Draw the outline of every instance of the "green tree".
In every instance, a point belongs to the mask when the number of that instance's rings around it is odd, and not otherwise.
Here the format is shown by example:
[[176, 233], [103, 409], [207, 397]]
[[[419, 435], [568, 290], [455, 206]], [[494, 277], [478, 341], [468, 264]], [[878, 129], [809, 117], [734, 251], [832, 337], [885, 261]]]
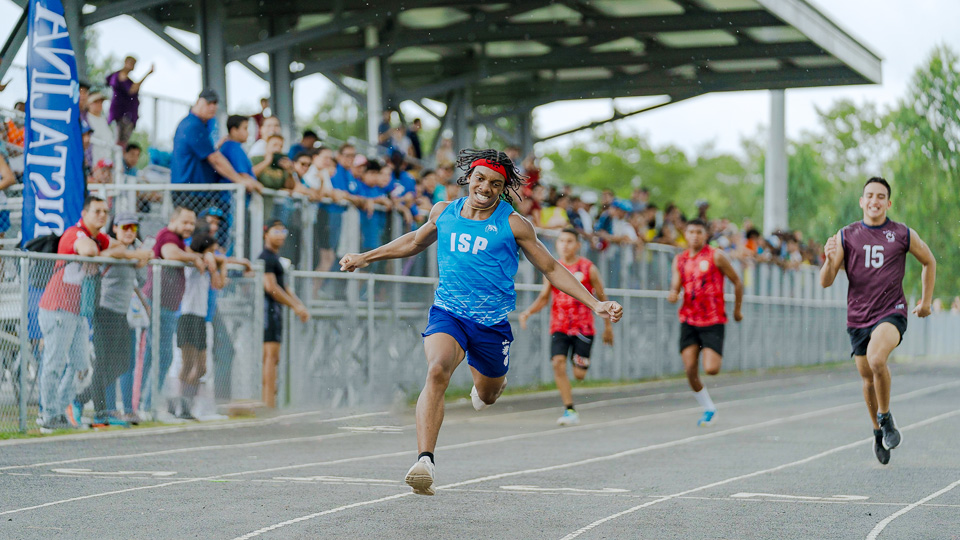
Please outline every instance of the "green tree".
[[[886, 165], [892, 171], [891, 180], [896, 189], [893, 197], [894, 213], [914, 229], [929, 245], [938, 260], [937, 291], [942, 298], [960, 294], [960, 252], [957, 248], [960, 231], [958, 208], [960, 188], [960, 59], [955, 51], [942, 46], [936, 48], [925, 63], [914, 73], [905, 95], [889, 115], [890, 127], [895, 153]], [[919, 267], [912, 264], [908, 269], [908, 292], [919, 294]]]

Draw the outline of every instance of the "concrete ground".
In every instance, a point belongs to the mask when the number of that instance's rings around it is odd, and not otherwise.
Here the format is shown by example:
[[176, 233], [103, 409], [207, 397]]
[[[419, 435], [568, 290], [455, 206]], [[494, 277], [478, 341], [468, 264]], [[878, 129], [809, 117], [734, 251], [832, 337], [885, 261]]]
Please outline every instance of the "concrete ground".
[[437, 496], [412, 496], [402, 477], [416, 458], [413, 409], [386, 411], [309, 411], [250, 421], [96, 433], [54, 438], [0, 442], [0, 538], [134, 539], [139, 538], [516, 538], [787, 539], [960, 538], [960, 367], [954, 364], [895, 364], [892, 408], [905, 440], [884, 467], [872, 453], [870, 427], [854, 366], [756, 375], [722, 375], [707, 382], [720, 411], [712, 427], [697, 428], [699, 409], [682, 380], [578, 391], [577, 402], [583, 421], [578, 427], [556, 427], [561, 408], [554, 392], [508, 397], [479, 414], [465, 400], [449, 405], [437, 452]]

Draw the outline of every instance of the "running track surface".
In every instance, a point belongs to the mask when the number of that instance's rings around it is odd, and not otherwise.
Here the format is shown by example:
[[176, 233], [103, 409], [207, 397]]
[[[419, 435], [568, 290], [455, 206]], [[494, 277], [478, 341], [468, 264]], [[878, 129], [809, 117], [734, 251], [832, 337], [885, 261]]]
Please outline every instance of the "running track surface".
[[0, 538], [110, 538], [504, 538], [799, 539], [822, 538], [960, 538], [960, 367], [952, 364], [895, 364], [892, 409], [905, 439], [887, 467], [879, 464], [872, 453], [870, 428], [854, 366], [749, 376], [721, 375], [708, 383], [720, 411], [712, 428], [696, 428], [698, 409], [682, 380], [600, 389], [581, 389], [576, 396], [583, 423], [573, 428], [555, 427], [561, 409], [554, 393], [508, 397], [479, 414], [464, 400], [449, 405], [437, 452], [439, 493], [433, 497], [413, 496], [401, 480], [416, 456], [412, 408], [388, 411], [312, 411], [244, 422], [89, 434], [82, 437], [0, 442]]

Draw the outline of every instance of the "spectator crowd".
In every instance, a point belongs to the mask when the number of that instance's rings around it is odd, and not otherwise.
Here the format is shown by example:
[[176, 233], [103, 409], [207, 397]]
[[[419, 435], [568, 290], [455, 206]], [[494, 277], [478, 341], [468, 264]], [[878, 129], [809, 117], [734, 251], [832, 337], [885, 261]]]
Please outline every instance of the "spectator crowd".
[[[232, 191], [176, 190], [166, 226], [145, 240], [138, 213], [112, 212], [108, 201], [87, 195], [81, 219], [53, 241], [48, 251], [69, 255], [109, 257], [123, 262], [96, 265], [59, 260], [43, 279], [31, 279], [31, 340], [39, 357], [40, 425], [44, 430], [81, 426], [85, 403], [93, 402], [92, 425], [127, 425], [142, 420], [137, 411], [152, 410], [151, 387], [163, 388], [177, 348], [180, 352], [177, 397], [158, 408], [183, 419], [194, 419], [195, 403], [207, 370], [208, 327], [212, 332], [214, 364], [228, 367], [234, 350], [217, 308], [217, 294], [228, 282], [228, 264], [251, 270], [250, 261], [233, 257], [231, 232], [238, 212], [249, 212], [250, 195], [239, 209]], [[282, 336], [282, 306], [287, 306], [303, 321], [309, 316], [305, 305], [284, 281], [289, 262], [282, 259], [302, 247], [305, 234], [312, 235], [314, 270], [333, 271], [348, 225], [347, 211], [356, 208], [359, 249], [368, 250], [425, 222], [434, 204], [463, 197], [465, 187], [458, 183], [452, 138], [440, 137], [432, 156], [425, 156], [419, 118], [405, 125], [398, 111], [384, 110], [376, 146], [364, 149], [353, 143], [328, 140], [309, 128], [289, 141], [280, 120], [271, 114], [268, 98], [261, 100], [258, 114], [226, 116], [225, 133], [218, 130], [219, 97], [214, 90], [204, 90], [176, 128], [169, 163], [171, 183], [187, 185], [236, 184], [250, 194], [265, 194], [263, 248], [265, 311], [264, 315], [263, 400], [271, 407], [275, 401], [277, 364]], [[580, 191], [569, 185], [547, 185], [534, 157], [513, 146], [503, 149], [529, 181], [514, 202], [516, 210], [544, 231], [574, 228], [595, 252], [627, 247], [640, 254], [648, 244], [685, 248], [686, 224], [695, 217], [709, 223], [710, 243], [746, 264], [769, 263], [791, 269], [822, 264], [823, 247], [798, 231], [778, 231], [764, 236], [748, 219], [740, 223], [711, 215], [709, 201], [697, 200], [694, 212], [684, 213], [674, 202], [653, 200], [648, 189], [641, 187], [621, 199], [612, 190]], [[137, 81], [131, 77], [137, 60], [127, 56], [121, 69], [108, 75], [100, 88], [81, 82], [79, 98], [85, 181], [89, 184], [113, 182], [115, 166], [136, 177], [144, 148], [131, 140], [139, 118], [139, 90], [153, 68]], [[0, 236], [11, 227], [10, 212], [3, 209], [3, 190], [21, 179], [24, 136], [21, 101], [15, 114], [3, 119], [3, 143], [0, 147]], [[296, 212], [315, 212], [313, 231], [298, 231]], [[229, 396], [229, 374], [212, 378], [217, 396]], [[160, 272], [161, 300], [154, 304], [154, 272]], [[161, 345], [156, 360], [150, 346], [153, 332], [158, 332]], [[159, 381], [149, 380], [152, 362], [158, 362]], [[155, 260], [178, 261], [178, 266], [145, 265]], [[398, 215], [401, 230], [391, 230], [391, 213]], [[91, 328], [94, 366], [87, 364]], [[150, 324], [152, 310], [159, 310], [159, 326]], [[403, 265], [403, 273], [415, 272], [413, 264]], [[312, 293], [322, 294], [318, 280]], [[156, 198], [139, 203], [141, 210]], [[960, 298], [951, 307], [960, 311]], [[381, 263], [370, 270], [383, 271]]]

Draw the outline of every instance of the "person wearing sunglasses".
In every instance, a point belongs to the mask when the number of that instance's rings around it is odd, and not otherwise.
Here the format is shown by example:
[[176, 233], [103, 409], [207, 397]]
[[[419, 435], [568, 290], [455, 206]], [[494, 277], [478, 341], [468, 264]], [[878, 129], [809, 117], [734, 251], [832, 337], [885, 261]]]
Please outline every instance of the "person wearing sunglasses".
[[107, 388], [113, 386], [118, 377], [128, 370], [134, 344], [134, 339], [126, 316], [133, 296], [137, 291], [137, 269], [144, 267], [152, 257], [151, 250], [137, 248], [139, 221], [136, 215], [131, 213], [119, 213], [114, 219], [110, 232], [111, 240], [111, 250], [124, 251], [127, 258], [137, 260], [136, 265], [124, 264], [111, 264], [101, 268], [100, 293], [93, 320], [93, 340], [95, 355], [91, 384], [75, 400], [74, 411], [82, 410], [82, 405], [92, 399], [94, 407], [93, 427], [114, 425], [127, 426], [129, 420], [115, 410], [116, 399], [107, 400]]

